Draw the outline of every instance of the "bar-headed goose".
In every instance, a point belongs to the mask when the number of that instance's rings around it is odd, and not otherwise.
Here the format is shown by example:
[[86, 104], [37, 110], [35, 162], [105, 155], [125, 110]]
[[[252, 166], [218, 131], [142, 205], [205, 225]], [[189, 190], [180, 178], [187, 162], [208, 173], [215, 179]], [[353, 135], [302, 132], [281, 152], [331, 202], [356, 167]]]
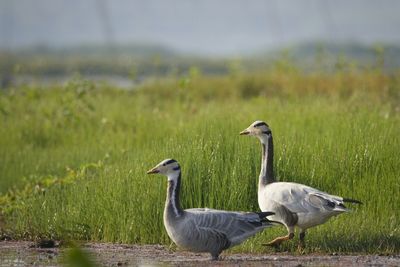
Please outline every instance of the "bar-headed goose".
[[168, 177], [168, 184], [167, 195], [164, 212], [164, 225], [169, 236], [178, 246], [193, 252], [207, 252], [211, 254], [213, 260], [218, 259], [219, 254], [224, 250], [239, 244], [267, 227], [273, 226], [270, 221], [265, 217], [274, 214], [273, 212], [261, 212], [257, 213], [249, 212], [235, 212], [202, 208], [190, 209], [182, 210], [179, 199], [181, 180], [181, 171], [180, 166], [176, 160], [170, 159], [166, 159], [146, 173], [151, 174], [159, 173]]
[[345, 207], [344, 202], [348, 202], [361, 204], [360, 201], [332, 195], [302, 184], [287, 182], [276, 182], [273, 170], [273, 143], [272, 132], [268, 125], [262, 121], [256, 121], [240, 133], [240, 135], [248, 135], [257, 137], [260, 141], [262, 146], [262, 158], [258, 189], [258, 200], [259, 206], [262, 211], [270, 211], [275, 212], [275, 216], [271, 216], [271, 220], [278, 221], [285, 225], [288, 231], [288, 235], [274, 239], [265, 245], [277, 246], [284, 241], [294, 237], [294, 229], [296, 225], [299, 229], [300, 247], [304, 246], [304, 241], [306, 229], [326, 222], [330, 217], [338, 215], [349, 210]]

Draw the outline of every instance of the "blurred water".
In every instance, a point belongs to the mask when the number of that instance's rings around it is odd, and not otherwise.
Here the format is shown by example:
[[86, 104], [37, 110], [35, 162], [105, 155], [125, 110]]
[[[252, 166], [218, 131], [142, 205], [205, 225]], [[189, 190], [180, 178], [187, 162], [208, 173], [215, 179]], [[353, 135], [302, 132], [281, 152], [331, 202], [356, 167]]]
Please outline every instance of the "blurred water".
[[[12, 78], [12, 85], [15, 86], [27, 85], [32, 86], [49, 87], [55, 85], [64, 85], [75, 78], [73, 75], [64, 75], [56, 76], [58, 75], [44, 76], [22, 75], [17, 75]], [[115, 86], [119, 88], [126, 89], [132, 89], [136, 87], [141, 80], [133, 81], [133, 80], [123, 76], [113, 75], [88, 75], [86, 76], [80, 76], [80, 78], [94, 82], [96, 84], [106, 84], [111, 86]]]

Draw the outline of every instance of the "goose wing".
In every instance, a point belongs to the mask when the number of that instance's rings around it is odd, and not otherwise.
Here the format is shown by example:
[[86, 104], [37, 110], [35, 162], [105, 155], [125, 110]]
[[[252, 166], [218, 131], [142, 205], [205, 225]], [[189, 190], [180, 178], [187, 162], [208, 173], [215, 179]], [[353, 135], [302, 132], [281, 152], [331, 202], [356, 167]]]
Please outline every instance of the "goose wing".
[[347, 210], [343, 203], [343, 198], [338, 196], [331, 195], [329, 194], [305, 185], [294, 183], [279, 182], [268, 185], [265, 189], [264, 195], [267, 202], [270, 201], [284, 206], [292, 212], [299, 214], [300, 213], [314, 213], [333, 212], [335, 211], [342, 212]]
[[267, 227], [272, 226], [272, 224], [264, 217], [274, 213], [263, 213], [241, 212], [233, 212], [210, 209], [205, 208], [203, 209], [191, 209], [185, 210], [193, 225], [199, 235], [198, 238], [202, 240], [213, 240], [213, 242], [217, 242], [224, 249], [240, 243], [246, 239]]

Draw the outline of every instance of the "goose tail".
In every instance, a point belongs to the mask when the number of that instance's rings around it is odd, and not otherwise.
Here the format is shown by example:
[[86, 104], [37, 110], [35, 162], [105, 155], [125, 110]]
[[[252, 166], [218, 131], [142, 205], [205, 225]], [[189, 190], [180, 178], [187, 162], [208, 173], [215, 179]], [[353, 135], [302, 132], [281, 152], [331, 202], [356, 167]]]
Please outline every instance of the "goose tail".
[[343, 202], [351, 203], [358, 204], [363, 204], [361, 201], [349, 198], [343, 198]]
[[273, 212], [257, 212], [258, 215], [261, 220], [261, 222], [265, 223], [266, 225], [273, 226], [278, 224], [280, 225], [284, 225], [281, 222], [270, 220], [267, 218], [268, 216], [275, 215], [275, 213]]
[[273, 212], [257, 212], [258, 215], [260, 219], [266, 219], [267, 216], [275, 215], [275, 213]]

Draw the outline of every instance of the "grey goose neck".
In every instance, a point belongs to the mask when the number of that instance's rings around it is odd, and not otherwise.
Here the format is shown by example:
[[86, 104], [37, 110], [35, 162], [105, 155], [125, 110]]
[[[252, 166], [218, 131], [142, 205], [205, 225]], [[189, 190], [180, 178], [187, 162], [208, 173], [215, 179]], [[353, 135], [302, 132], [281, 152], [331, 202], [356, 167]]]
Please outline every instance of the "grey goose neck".
[[167, 198], [166, 199], [165, 210], [166, 214], [171, 215], [175, 216], [173, 217], [178, 217], [182, 215], [183, 211], [180, 205], [180, 198], [181, 176], [181, 171], [177, 172], [179, 173], [173, 175], [173, 177], [169, 177], [168, 182]]
[[259, 179], [259, 185], [261, 186], [265, 186], [276, 181], [275, 180], [273, 169], [273, 138], [271, 133], [267, 137], [265, 142], [262, 142], [262, 158], [261, 169]]

